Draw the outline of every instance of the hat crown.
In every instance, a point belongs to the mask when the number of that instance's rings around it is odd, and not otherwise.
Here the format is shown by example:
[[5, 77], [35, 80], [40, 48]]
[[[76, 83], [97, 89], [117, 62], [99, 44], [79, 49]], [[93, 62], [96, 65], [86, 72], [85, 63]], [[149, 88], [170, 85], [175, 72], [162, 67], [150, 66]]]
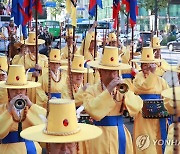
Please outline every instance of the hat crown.
[[10, 65], [9, 68], [8, 75], [6, 83], [6, 85], [10, 85], [19, 86], [26, 85], [27, 83], [27, 78], [25, 73], [25, 69], [23, 65]]
[[160, 45], [160, 41], [158, 37], [153, 37], [152, 40], [152, 47], [155, 48], [160, 48], [161, 46]]
[[7, 58], [6, 56], [0, 56], [0, 69], [4, 70], [2, 71], [7, 71], [8, 67]]
[[116, 41], [117, 39], [116, 35], [113, 31], [113, 33], [109, 33], [109, 37], [108, 38], [109, 42]]
[[58, 62], [56, 63], [60, 62], [61, 58], [60, 54], [60, 50], [58, 49], [51, 49], [50, 56], [49, 54], [50, 58], [50, 62]]
[[30, 43], [36, 43], [36, 33], [34, 32], [29, 32], [28, 41]]
[[118, 48], [116, 47], [105, 46], [104, 50], [104, 54], [102, 55], [101, 64], [105, 66], [119, 66], [118, 52]]
[[72, 68], [71, 66], [72, 70], [84, 70], [85, 69], [84, 66], [84, 56], [80, 55], [74, 55], [74, 57], [72, 63]]
[[79, 130], [76, 114], [75, 105], [74, 100], [66, 99], [51, 99], [49, 102], [50, 111], [47, 120], [47, 124], [45, 130], [43, 131], [47, 134], [62, 135], [62, 136], [67, 135], [73, 134], [78, 132]]
[[141, 60], [144, 61], [154, 61], [155, 57], [154, 59], [153, 48], [149, 47], [143, 47], [141, 56]]

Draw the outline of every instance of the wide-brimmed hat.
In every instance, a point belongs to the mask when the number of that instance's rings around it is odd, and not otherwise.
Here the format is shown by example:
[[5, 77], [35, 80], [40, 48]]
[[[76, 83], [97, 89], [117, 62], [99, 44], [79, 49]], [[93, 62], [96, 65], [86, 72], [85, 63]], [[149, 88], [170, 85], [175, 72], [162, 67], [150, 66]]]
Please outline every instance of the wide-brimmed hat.
[[169, 88], [163, 91], [162, 91], [161, 95], [165, 98], [167, 98], [171, 100], [171, 101], [168, 100], [169, 107], [167, 107], [167, 109], [170, 114], [174, 114], [174, 100], [173, 102], [175, 96], [175, 98], [177, 109], [177, 113], [179, 117], [180, 115], [180, 87], [174, 87], [174, 90], [173, 88]]
[[131, 67], [130, 65], [121, 63], [119, 62], [118, 49], [117, 47], [105, 46], [104, 51], [104, 52], [101, 59], [99, 60], [91, 61], [87, 63], [89, 66], [99, 69], [114, 70], [123, 70], [130, 69]]
[[49, 56], [50, 56], [50, 62], [53, 63], [61, 63], [60, 49], [51, 49]]
[[[72, 61], [71, 68], [71, 72], [80, 73], [92, 73], [93, 71], [93, 69], [88, 69], [84, 67], [84, 63], [85, 59], [84, 61], [84, 56], [80, 55], [76, 55], [75, 53], [73, 60]], [[68, 66], [61, 66], [60, 68], [63, 70], [68, 70]]]
[[114, 32], [111, 32], [110, 34], [109, 32], [108, 39], [109, 42], [116, 41], [117, 41], [117, 37], [115, 33]]
[[153, 52], [153, 48], [149, 47], [143, 47], [141, 57], [140, 59], [134, 59], [130, 60], [133, 62], [146, 63], [158, 63], [162, 61], [161, 59], [155, 59]]
[[32, 88], [41, 86], [41, 84], [37, 82], [27, 81], [27, 77], [25, 73], [25, 69], [23, 65], [10, 65], [9, 67], [7, 79], [6, 81], [0, 81], [0, 88], [15, 89], [21, 89]]
[[35, 141], [39, 142], [52, 143], [69, 143], [83, 141], [92, 139], [96, 138], [102, 134], [102, 133], [101, 129], [95, 126], [86, 124], [78, 123], [77, 120], [74, 100], [64, 99], [51, 99], [49, 102], [49, 111], [50, 111], [47, 119], [47, 123], [27, 128], [21, 132], [21, 137], [25, 138], [26, 139]]
[[158, 49], [165, 48], [160, 45], [160, 39], [157, 37], [153, 37], [151, 43], [152, 48], [154, 49]]
[[[29, 32], [29, 36], [28, 37], [25, 41], [25, 45], [36, 45], [36, 33], [34, 32]], [[46, 43], [45, 42], [45, 40], [39, 39], [38, 40], [38, 45]], [[21, 41], [22, 44], [24, 44], [24, 41]]]
[[7, 72], [8, 69], [7, 56], [0, 56], [0, 69], [6, 72]]

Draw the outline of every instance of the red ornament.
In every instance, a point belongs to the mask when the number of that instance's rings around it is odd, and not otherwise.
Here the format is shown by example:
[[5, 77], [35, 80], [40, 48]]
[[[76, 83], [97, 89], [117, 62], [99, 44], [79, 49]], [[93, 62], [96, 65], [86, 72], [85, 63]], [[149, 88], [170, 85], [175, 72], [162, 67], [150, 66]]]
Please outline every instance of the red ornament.
[[109, 59], [112, 61], [114, 61], [114, 58], [112, 57]]
[[54, 59], [55, 58], [58, 56], [54, 55]]
[[79, 64], [79, 68], [80, 67], [83, 65]]
[[67, 127], [69, 123], [67, 119], [65, 119], [63, 120], [63, 124], [66, 128]]
[[147, 59], [148, 58], [151, 56], [147, 55]]
[[20, 79], [19, 76], [16, 76], [16, 80], [18, 81]]
[[131, 70], [131, 74], [134, 78], [136, 74], [136, 72], [134, 68], [133, 67]]

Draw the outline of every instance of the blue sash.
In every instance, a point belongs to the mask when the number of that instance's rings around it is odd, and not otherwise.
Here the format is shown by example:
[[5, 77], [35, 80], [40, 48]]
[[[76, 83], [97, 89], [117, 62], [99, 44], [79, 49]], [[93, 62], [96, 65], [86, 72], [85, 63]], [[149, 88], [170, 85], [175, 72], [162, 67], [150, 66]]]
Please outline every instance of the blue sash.
[[124, 79], [128, 78], [132, 79], [134, 77], [130, 74], [122, 74], [122, 78]]
[[61, 93], [51, 93], [51, 99], [53, 97], [57, 98], [61, 98]]
[[10, 132], [6, 137], [2, 139], [2, 144], [16, 143], [19, 142], [25, 142], [27, 153], [28, 154], [35, 154], [37, 153], [36, 150], [35, 146], [33, 141], [27, 140], [20, 137], [19, 138], [19, 134], [18, 131], [13, 131], [15, 132]]
[[107, 116], [100, 120], [101, 121], [95, 121], [94, 119], [94, 124], [97, 126], [117, 126], [118, 128], [118, 132], [119, 148], [119, 154], [125, 154], [126, 152], [126, 138], [123, 126], [123, 118], [120, 114], [119, 116]]
[[37, 70], [34, 68], [30, 68], [28, 72], [35, 72]]
[[[161, 134], [161, 138], [164, 142], [165, 143], [166, 142], [167, 136], [166, 122], [166, 118], [161, 118], [159, 119], [160, 123], [160, 128]], [[139, 97], [140, 95], [141, 99], [145, 100], [148, 99], [161, 99], [161, 95], [159, 94], [140, 94]], [[163, 143], [162, 148], [163, 154], [165, 149], [165, 144], [164, 145]]]

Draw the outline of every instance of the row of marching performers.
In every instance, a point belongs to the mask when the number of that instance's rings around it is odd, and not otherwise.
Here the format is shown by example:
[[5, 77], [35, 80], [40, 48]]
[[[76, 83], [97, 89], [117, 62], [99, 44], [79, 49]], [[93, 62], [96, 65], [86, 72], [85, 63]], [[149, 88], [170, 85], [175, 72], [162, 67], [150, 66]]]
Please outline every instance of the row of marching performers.
[[[58, 123], [48, 127], [53, 133], [48, 134], [52, 137], [52, 141], [32, 134], [37, 133], [36, 129], [29, 133], [25, 133], [24, 138], [40, 142], [55, 143], [69, 143], [82, 141], [73, 153], [108, 154], [123, 154], [127, 153], [144, 154], [152, 152], [157, 153], [173, 153], [173, 145], [164, 145], [167, 139], [173, 139], [174, 123], [168, 116], [174, 114], [174, 109], [178, 114], [179, 102], [179, 88], [176, 92], [177, 108], [173, 107], [173, 90], [169, 88], [168, 84], [161, 76], [167, 70], [171, 70], [178, 73], [180, 72], [180, 67], [173, 67], [168, 66], [167, 62], [161, 58], [160, 53], [161, 46], [157, 37], [154, 37], [151, 46], [143, 48], [140, 56], [138, 53], [132, 53], [128, 47], [120, 51], [117, 47], [109, 46], [105, 46], [103, 53], [99, 53], [95, 61], [93, 59], [94, 35], [93, 26], [88, 32], [82, 44], [81, 48], [72, 55], [71, 72], [68, 72], [67, 60], [62, 59], [72, 50], [71, 46], [73, 30], [69, 29], [67, 40], [67, 46], [61, 50], [55, 49], [51, 49], [49, 55], [50, 67], [50, 74], [48, 70], [48, 59], [45, 55], [38, 54], [38, 64], [36, 64], [35, 47], [35, 32], [30, 32], [28, 37], [24, 44], [20, 44], [20, 50], [22, 50], [23, 56], [20, 54], [15, 56], [11, 63], [19, 65], [10, 65], [8, 69], [6, 57], [1, 56], [0, 65], [1, 70], [0, 73], [1, 78], [0, 87], [0, 100], [2, 105], [0, 105], [0, 137], [1, 141], [0, 148], [0, 153], [28, 153], [28, 142], [20, 137], [19, 132], [29, 127], [47, 122], [47, 124], [58, 118], [59, 113], [47, 121], [45, 117], [46, 110], [56, 110], [56, 107], [47, 106], [49, 91], [51, 94], [52, 104], [56, 104], [60, 98], [67, 99], [74, 99], [77, 109], [79, 106], [91, 117], [86, 122], [93, 124], [101, 128], [102, 135], [95, 139], [98, 135], [88, 129], [83, 135], [84, 139], [73, 140], [71, 135], [77, 135], [80, 131], [73, 130], [68, 127], [71, 123], [64, 117], [62, 129]], [[128, 111], [130, 116], [134, 117], [134, 122], [133, 137], [123, 123], [123, 111]], [[22, 112], [17, 112], [15, 105], [19, 106], [18, 101], [24, 99], [26, 106]], [[109, 44], [115, 44], [116, 37], [112, 32], [109, 36]], [[59, 136], [66, 135], [61, 142], [59, 140], [53, 139], [52, 135]], [[40, 153], [41, 149], [38, 143], [34, 142], [36, 153]], [[38, 39], [38, 44], [44, 44], [43, 40]], [[140, 57], [136, 59], [131, 59], [132, 55]], [[67, 114], [62, 111], [62, 114], [67, 116], [71, 113]], [[34, 82], [36, 77], [38, 77], [38, 82]], [[50, 152], [55, 149], [50, 146]], [[159, 145], [158, 140], [164, 143]], [[87, 139], [94, 139], [89, 141], [83, 141]], [[71, 138], [71, 140], [66, 140], [66, 138]], [[134, 68], [130, 67], [133, 63]], [[75, 146], [66, 146], [72, 148]]]

